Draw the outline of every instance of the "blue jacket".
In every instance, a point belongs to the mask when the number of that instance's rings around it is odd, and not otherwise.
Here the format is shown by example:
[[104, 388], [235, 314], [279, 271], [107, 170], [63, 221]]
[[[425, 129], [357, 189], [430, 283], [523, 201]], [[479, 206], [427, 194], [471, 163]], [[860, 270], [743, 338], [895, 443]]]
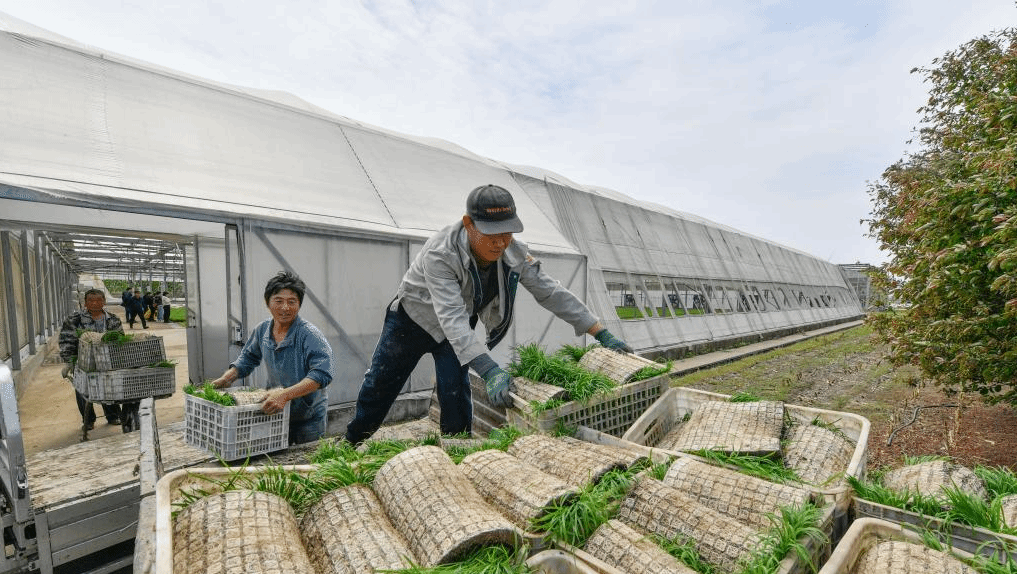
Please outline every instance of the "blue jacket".
[[254, 329], [237, 359], [231, 366], [236, 368], [239, 378], [245, 378], [260, 364], [264, 361], [268, 376], [268, 388], [290, 387], [309, 377], [320, 385], [318, 390], [290, 401], [290, 421], [301, 421], [326, 417], [328, 403], [325, 388], [331, 381], [334, 375], [334, 361], [331, 347], [319, 329], [298, 315], [290, 327], [284, 340], [277, 345], [272, 335], [272, 319], [265, 320]]

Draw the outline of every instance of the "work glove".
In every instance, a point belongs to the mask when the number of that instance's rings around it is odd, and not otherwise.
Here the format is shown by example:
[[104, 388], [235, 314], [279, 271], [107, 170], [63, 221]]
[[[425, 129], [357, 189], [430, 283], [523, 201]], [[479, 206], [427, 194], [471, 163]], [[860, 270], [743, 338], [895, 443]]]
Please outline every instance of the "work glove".
[[64, 364], [61, 373], [62, 378], [69, 378], [68, 374], [69, 375], [71, 368], [70, 364]]
[[489, 401], [493, 406], [507, 408], [512, 406], [512, 401], [510, 395], [512, 384], [512, 378], [508, 373], [499, 367], [495, 366], [484, 373], [482, 376], [485, 382]]
[[613, 336], [607, 329], [603, 329], [594, 336], [600, 344], [604, 347], [615, 351], [629, 353], [634, 353], [633, 349], [623, 341]]

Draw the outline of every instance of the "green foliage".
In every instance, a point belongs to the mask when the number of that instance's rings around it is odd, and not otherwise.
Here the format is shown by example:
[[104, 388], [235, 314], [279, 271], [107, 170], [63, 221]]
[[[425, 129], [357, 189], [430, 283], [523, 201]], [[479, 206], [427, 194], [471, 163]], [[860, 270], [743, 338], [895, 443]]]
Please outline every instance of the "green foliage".
[[235, 406], [236, 402], [233, 397], [225, 393], [220, 392], [213, 387], [211, 383], [207, 382], [200, 387], [190, 384], [185, 385], [183, 389], [186, 394], [190, 394], [195, 396], [223, 406]]
[[571, 360], [557, 354], [549, 355], [536, 343], [517, 347], [518, 361], [511, 363], [506, 370], [514, 377], [523, 377], [536, 381], [561, 387], [568, 391], [570, 400], [583, 402], [599, 393], [604, 393], [619, 386], [604, 374], [587, 371]]
[[760, 456], [737, 453], [728, 453], [715, 450], [699, 450], [690, 453], [706, 459], [718, 465], [731, 465], [737, 467], [739, 471], [745, 474], [777, 483], [802, 482], [802, 480], [793, 469], [786, 467], [778, 460]]
[[902, 458], [904, 466], [910, 466], [929, 462], [944, 461], [948, 462], [952, 459], [948, 456], [942, 455], [920, 455], [914, 456], [905, 454]]
[[988, 492], [994, 497], [1001, 497], [1013, 494], [1017, 494], [1017, 476], [1010, 468], [1002, 466], [994, 467], [989, 467], [977, 466], [972, 470], [976, 475], [982, 479]]
[[853, 476], [846, 476], [847, 480], [857, 497], [879, 504], [899, 508], [927, 516], [933, 516], [942, 515], [943, 511], [942, 506], [938, 500], [933, 497], [909, 490], [901, 491], [892, 490], [878, 483], [867, 481], [862, 481]]
[[668, 373], [671, 369], [673, 365], [673, 361], [669, 360], [665, 363], [658, 366], [648, 366], [641, 369], [634, 374], [628, 381], [630, 383], [644, 380]]
[[484, 440], [477, 446], [470, 448], [463, 448], [459, 447], [447, 448], [445, 450], [456, 464], [459, 464], [465, 457], [478, 451], [495, 449], [505, 451], [513, 444], [515, 440], [523, 434], [518, 428], [508, 425], [507, 427], [495, 428], [490, 431], [488, 438]]
[[827, 541], [827, 535], [816, 526], [821, 514], [820, 510], [812, 504], [807, 503], [801, 506], [780, 506], [780, 516], [767, 515], [772, 525], [763, 535], [760, 542], [743, 565], [740, 574], [775, 574], [779, 569], [781, 560], [791, 552], [795, 553], [800, 561], [808, 565], [810, 572], [818, 571], [818, 565], [814, 563], [801, 539], [810, 538], [821, 545]]
[[1017, 405], [1017, 154], [1017, 29], [1010, 28], [975, 39], [933, 61], [933, 67], [916, 69], [930, 86], [928, 102], [921, 109], [920, 149], [887, 168], [879, 181], [868, 185], [873, 208], [868, 221], [870, 236], [877, 238], [892, 257], [873, 281], [910, 309], [871, 317], [870, 321], [891, 348], [890, 360], [896, 365], [915, 365], [946, 392], [977, 392], [989, 403], [1004, 401]]
[[170, 320], [183, 326], [187, 326], [187, 307], [171, 307], [170, 314]]
[[634, 476], [645, 468], [645, 464], [624, 470], [614, 470], [607, 473], [596, 483], [588, 483], [580, 491], [577, 496], [559, 501], [546, 508], [544, 513], [532, 521], [531, 528], [532, 532], [547, 532], [550, 539], [581, 548], [593, 532], [612, 517], [617, 511], [619, 504], [634, 484]]
[[589, 350], [598, 346], [597, 344], [593, 344], [583, 347], [566, 344], [556, 352], [556, 354], [572, 361], [578, 363]]
[[165, 359], [147, 366], [154, 368], [168, 368], [176, 366], [176, 360], [171, 360]]
[[472, 552], [462, 560], [432, 567], [423, 567], [415, 565], [405, 569], [391, 570], [376, 570], [380, 573], [415, 574], [532, 574], [537, 572], [525, 564], [529, 551], [524, 545], [516, 549], [510, 549], [499, 545], [482, 547]]
[[669, 554], [700, 574], [716, 574], [716, 568], [704, 560], [696, 548], [693, 541], [686, 539], [676, 539], [670, 540], [652, 533], [651, 537], [659, 546]]
[[728, 401], [734, 403], [743, 402], [757, 402], [763, 400], [758, 396], [748, 392], [738, 392], [731, 395]]
[[103, 334], [101, 341], [105, 343], [111, 343], [115, 345], [121, 345], [131, 341], [135, 338], [133, 335], [117, 331], [108, 331]]

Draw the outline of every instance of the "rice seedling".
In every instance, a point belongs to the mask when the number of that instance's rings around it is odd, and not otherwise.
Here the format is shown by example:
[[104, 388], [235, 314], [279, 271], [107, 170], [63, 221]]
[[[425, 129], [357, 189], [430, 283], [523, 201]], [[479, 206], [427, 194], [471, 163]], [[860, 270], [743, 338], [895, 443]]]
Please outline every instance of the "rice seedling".
[[313, 464], [321, 463], [332, 460], [342, 460], [351, 462], [360, 459], [362, 455], [350, 443], [343, 439], [326, 438], [319, 441], [317, 448], [309, 457], [309, 462]]
[[566, 344], [556, 352], [556, 354], [573, 362], [578, 363], [587, 352], [598, 345], [594, 344], [584, 347]]
[[218, 391], [210, 383], [206, 382], [203, 386], [199, 387], [192, 384], [185, 385], [183, 389], [185, 393], [198, 397], [223, 406], [236, 406], [236, 401], [232, 396]]
[[746, 392], [738, 392], [731, 395], [729, 399], [729, 402], [737, 403], [742, 402], [756, 402], [762, 400], [759, 396]]
[[481, 547], [474, 551], [462, 560], [432, 567], [422, 567], [415, 564], [409, 568], [394, 570], [378, 570], [379, 573], [400, 574], [535, 574], [535, 570], [525, 564], [528, 553], [528, 547], [524, 546], [514, 549], [507, 548], [500, 545]]
[[121, 345], [133, 340], [134, 336], [117, 331], [108, 331], [101, 337], [101, 341], [118, 345]]
[[173, 367], [177, 364], [175, 360], [162, 360], [147, 366], [151, 368], [166, 368]]
[[671, 369], [674, 361], [668, 360], [666, 364], [662, 364], [658, 366], [648, 366], [641, 369], [634, 374], [630, 378], [628, 382], [630, 383], [644, 380], [668, 373]]
[[577, 547], [582, 547], [594, 531], [616, 514], [619, 504], [634, 484], [634, 478], [646, 465], [622, 470], [614, 470], [607, 473], [595, 484], [586, 484], [575, 497], [555, 503], [548, 507], [545, 513], [532, 521], [531, 526], [534, 532], [547, 532], [550, 539]]
[[809, 503], [801, 506], [781, 506], [779, 516], [768, 514], [772, 527], [766, 531], [756, 549], [745, 562], [739, 574], [773, 574], [777, 572], [784, 557], [792, 552], [815, 573], [818, 565], [814, 563], [808, 549], [801, 539], [811, 539], [817, 543], [824, 544], [827, 540], [827, 535], [816, 526], [821, 514], [819, 508]]
[[964, 491], [956, 486], [942, 488], [947, 500], [945, 505], [944, 518], [950, 521], [954, 521], [1006, 534], [1017, 534], [1017, 529], [1006, 526], [1003, 516], [1001, 501], [1001, 497], [997, 497], [990, 503], [978, 496]]
[[928, 462], [941, 461], [950, 461], [951, 457], [943, 455], [928, 455], [912, 456], [904, 454], [903, 457], [903, 462], [905, 466], [915, 465]]
[[716, 574], [716, 568], [712, 565], [705, 561], [695, 547], [693, 543], [687, 540], [668, 539], [655, 534], [650, 536], [658, 545], [672, 556], [700, 574]]
[[535, 401], [531, 401], [529, 404], [532, 413], [537, 414], [542, 412], [559, 408], [569, 402], [563, 399], [557, 398], [559, 399], [552, 399], [545, 402]]
[[658, 480], [663, 480], [667, 473], [674, 459], [669, 459], [667, 462], [656, 464], [652, 466], [649, 472], [650, 476]]
[[793, 469], [785, 467], [781, 462], [767, 457], [737, 453], [727, 453], [715, 450], [701, 450], [690, 453], [722, 465], [732, 465], [745, 474], [777, 483], [784, 483], [793, 482], [802, 483], [801, 479]]
[[993, 542], [987, 542], [980, 546], [971, 558], [957, 556], [948, 545], [944, 544], [943, 537], [949, 539], [949, 535], [925, 529], [921, 529], [916, 531], [924, 545], [933, 550], [947, 553], [961, 560], [980, 574], [1017, 574], [1017, 562], [1013, 558], [1014, 553], [1017, 553], [1017, 549], [1001, 541], [997, 542], [1002, 545], [1002, 554], [998, 552], [983, 553], [984, 546]]
[[470, 448], [461, 447], [445, 448], [446, 451], [456, 464], [460, 463], [462, 459], [471, 454], [478, 451], [496, 449], [504, 452], [512, 445], [517, 438], [523, 435], [522, 431], [511, 425], [505, 427], [495, 428], [490, 431], [488, 438], [484, 440], [477, 446]]
[[1017, 475], [1009, 468], [1004, 466], [990, 467], [978, 466], [973, 469], [974, 473], [983, 480], [987, 490], [994, 496], [998, 497], [1013, 494], [1017, 494]]
[[944, 512], [942, 505], [936, 498], [908, 490], [902, 491], [895, 491], [880, 484], [869, 481], [862, 481], [853, 476], [847, 476], [846, 479], [858, 497], [879, 504], [899, 508], [927, 516], [943, 518]]
[[603, 374], [587, 371], [574, 362], [555, 355], [548, 355], [537, 343], [517, 347], [518, 361], [510, 364], [507, 370], [512, 376], [525, 378], [561, 387], [567, 390], [573, 401], [585, 401], [599, 393], [610, 391], [619, 385]]

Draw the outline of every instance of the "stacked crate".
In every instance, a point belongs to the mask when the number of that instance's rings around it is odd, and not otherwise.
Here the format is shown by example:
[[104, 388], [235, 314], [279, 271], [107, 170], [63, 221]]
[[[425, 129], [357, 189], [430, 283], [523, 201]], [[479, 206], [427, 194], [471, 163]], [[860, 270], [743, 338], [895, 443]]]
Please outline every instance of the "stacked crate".
[[87, 333], [80, 338], [73, 383], [76, 390], [93, 402], [115, 402], [134, 401], [149, 397], [162, 398], [172, 395], [175, 389], [175, 366], [153, 366], [166, 360], [164, 341], [161, 337], [141, 335], [124, 342], [106, 342], [101, 340], [101, 336], [91, 336]]

